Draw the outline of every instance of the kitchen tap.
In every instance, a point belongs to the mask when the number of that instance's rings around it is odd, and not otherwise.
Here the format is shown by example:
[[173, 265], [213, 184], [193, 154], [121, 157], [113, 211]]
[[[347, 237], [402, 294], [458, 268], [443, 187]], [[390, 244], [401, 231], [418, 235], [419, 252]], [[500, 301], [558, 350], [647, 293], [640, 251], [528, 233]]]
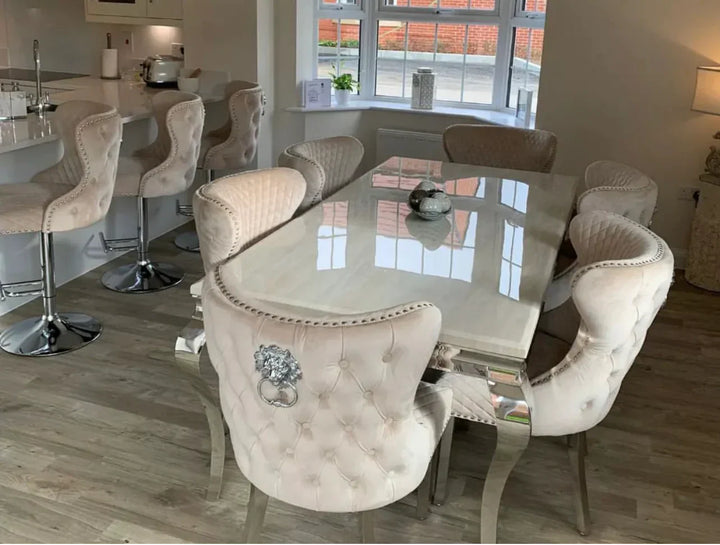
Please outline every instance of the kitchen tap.
[[41, 115], [49, 108], [49, 100], [43, 96], [42, 90], [40, 52], [39, 42], [36, 38], [33, 42], [33, 56], [35, 68], [36, 86], [36, 91], [35, 96], [31, 99], [31, 104], [28, 108], [30, 112], [35, 112]]

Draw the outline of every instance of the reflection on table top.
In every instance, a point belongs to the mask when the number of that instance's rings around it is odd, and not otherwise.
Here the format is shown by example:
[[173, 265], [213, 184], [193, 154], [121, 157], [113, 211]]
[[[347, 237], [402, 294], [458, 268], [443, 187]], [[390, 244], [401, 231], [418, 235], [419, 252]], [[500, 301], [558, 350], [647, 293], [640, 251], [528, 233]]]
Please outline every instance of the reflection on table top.
[[[406, 158], [391, 158], [225, 265], [220, 273], [224, 276], [242, 268], [242, 289], [250, 296], [288, 306], [310, 315], [366, 312], [418, 300], [430, 301], [439, 307], [443, 315], [441, 341], [466, 349], [507, 359], [522, 359], [527, 355], [538, 318], [545, 289], [550, 281], [557, 252], [571, 211], [577, 179], [573, 177], [497, 169]], [[406, 204], [409, 191], [421, 181], [430, 179], [450, 194], [454, 209], [440, 221], [425, 221], [415, 216]]]

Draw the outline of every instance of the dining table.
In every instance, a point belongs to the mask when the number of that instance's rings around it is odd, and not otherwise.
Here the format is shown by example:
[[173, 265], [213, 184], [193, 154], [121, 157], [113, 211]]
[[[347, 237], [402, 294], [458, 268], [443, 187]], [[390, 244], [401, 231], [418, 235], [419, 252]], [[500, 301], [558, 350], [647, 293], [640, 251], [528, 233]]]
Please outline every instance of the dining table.
[[[438, 307], [443, 315], [439, 340], [429, 366], [440, 372], [462, 375], [463, 389], [481, 385], [489, 391], [494, 413], [486, 422], [497, 427], [496, 447], [484, 483], [480, 520], [480, 541], [488, 544], [496, 541], [499, 504], [508, 477], [528, 443], [532, 428], [532, 398], [525, 364], [543, 306], [545, 292], [552, 279], [557, 255], [573, 210], [578, 177], [471, 165], [406, 157], [391, 157], [223, 265], [242, 272], [243, 290], [248, 296], [310, 316], [364, 313], [416, 301], [427, 301]], [[453, 206], [448, 214], [434, 221], [422, 219], [408, 205], [409, 194], [422, 181], [431, 181], [448, 195]], [[450, 452], [441, 453], [435, 494], [442, 497]], [[178, 341], [185, 351], [198, 351], [198, 342]]]

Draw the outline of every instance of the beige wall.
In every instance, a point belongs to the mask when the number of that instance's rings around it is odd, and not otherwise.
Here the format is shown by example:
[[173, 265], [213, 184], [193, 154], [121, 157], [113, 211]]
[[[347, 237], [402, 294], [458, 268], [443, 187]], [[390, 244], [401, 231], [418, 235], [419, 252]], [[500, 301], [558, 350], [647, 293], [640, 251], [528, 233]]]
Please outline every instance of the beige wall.
[[682, 261], [687, 246], [693, 205], [691, 201], [678, 200], [679, 189], [686, 185], [696, 185], [712, 135], [720, 128], [720, 118], [690, 111], [697, 65], [720, 63], [720, 0], [551, 0], [547, 17], [537, 126], [557, 132], [559, 143], [556, 171], [579, 174], [590, 161], [603, 158], [626, 162], [646, 172], [656, 180], [661, 191], [653, 229], [666, 239]]
[[0, 0], [0, 49], [6, 42], [10, 56], [10, 67], [29, 68], [33, 67], [32, 41], [35, 37], [40, 40], [42, 65], [45, 70], [96, 74], [100, 72], [100, 50], [105, 47], [105, 34], [130, 29], [133, 33], [134, 53], [121, 61], [124, 66], [133, 58], [142, 58], [155, 53], [170, 53], [170, 42], [182, 42], [182, 30], [176, 27], [154, 26], [137, 26], [89, 23], [85, 22], [84, 0]]

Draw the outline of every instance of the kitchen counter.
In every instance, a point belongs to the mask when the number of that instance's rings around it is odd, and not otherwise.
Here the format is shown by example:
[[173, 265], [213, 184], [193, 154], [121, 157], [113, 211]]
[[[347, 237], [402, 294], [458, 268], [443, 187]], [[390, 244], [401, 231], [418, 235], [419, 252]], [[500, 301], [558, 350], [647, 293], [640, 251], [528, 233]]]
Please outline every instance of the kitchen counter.
[[[4, 68], [0, 70], [0, 79], [4, 79], [26, 81], [35, 81], [35, 70], [31, 69], [15, 68]], [[41, 81], [44, 83], [76, 78], [85, 77], [87, 74], [77, 74], [65, 72], [58, 72], [43, 70], [41, 72]]]
[[[52, 103], [59, 104], [72, 100], [88, 100], [111, 105], [117, 109], [124, 123], [152, 117], [151, 97], [162, 90], [148, 87], [143, 83], [120, 80], [104, 80], [97, 77], [88, 76], [53, 81], [53, 85], [69, 90], [54, 93], [51, 98]], [[59, 138], [53, 125], [54, 113], [47, 113], [43, 119], [32, 113], [27, 118], [5, 121], [0, 121], [0, 154], [52, 141]], [[200, 91], [205, 103], [218, 102], [223, 99], [221, 95]]]

